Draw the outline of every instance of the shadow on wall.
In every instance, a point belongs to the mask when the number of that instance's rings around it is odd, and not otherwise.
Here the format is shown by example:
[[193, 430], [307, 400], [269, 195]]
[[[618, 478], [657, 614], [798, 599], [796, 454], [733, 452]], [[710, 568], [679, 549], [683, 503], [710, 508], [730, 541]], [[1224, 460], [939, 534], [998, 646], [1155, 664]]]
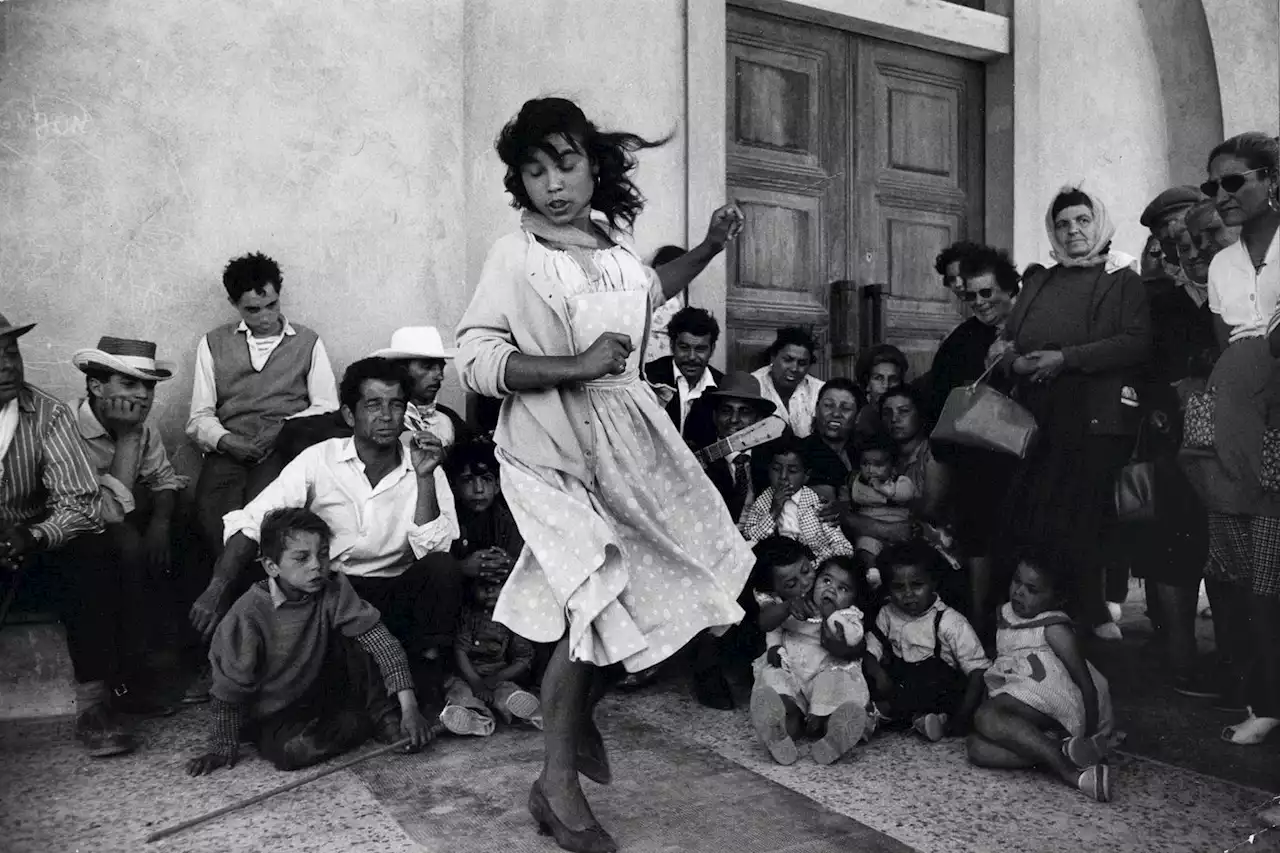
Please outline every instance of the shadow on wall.
[[1217, 64], [1202, 0], [1140, 0], [1140, 6], [1158, 68], [1166, 113], [1169, 184], [1197, 183], [1203, 178], [1205, 156], [1223, 139], [1223, 113]]

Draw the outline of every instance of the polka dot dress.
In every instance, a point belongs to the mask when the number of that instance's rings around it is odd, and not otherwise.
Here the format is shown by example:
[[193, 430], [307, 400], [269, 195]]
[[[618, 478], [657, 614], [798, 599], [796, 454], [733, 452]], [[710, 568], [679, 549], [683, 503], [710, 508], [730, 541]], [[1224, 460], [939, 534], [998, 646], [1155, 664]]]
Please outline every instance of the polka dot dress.
[[[494, 618], [530, 640], [551, 643], [568, 633], [572, 659], [600, 665], [619, 663], [634, 672], [666, 660], [703, 629], [730, 626], [744, 617], [736, 601], [752, 566], [753, 554], [737, 530], [722, 501], [640, 373], [642, 346], [633, 351], [623, 374], [587, 383], [584, 389], [593, 418], [590, 465], [595, 479], [589, 484], [551, 468], [527, 464], [499, 449], [503, 492], [527, 544], [496, 605]], [[584, 351], [605, 331], [626, 332], [637, 345], [645, 339], [654, 297], [661, 298], [656, 276], [625, 248], [556, 250], [534, 242], [546, 271], [562, 283], [576, 351]]]

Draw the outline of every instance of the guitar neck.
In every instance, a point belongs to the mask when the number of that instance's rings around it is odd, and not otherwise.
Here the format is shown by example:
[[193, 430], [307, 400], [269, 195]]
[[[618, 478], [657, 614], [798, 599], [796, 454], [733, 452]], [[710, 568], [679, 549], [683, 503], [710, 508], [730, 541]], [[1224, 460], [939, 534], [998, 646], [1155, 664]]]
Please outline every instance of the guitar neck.
[[701, 463], [705, 466], [723, 458], [733, 451], [733, 449], [729, 441], [725, 439], [721, 439], [714, 444], [700, 450], [696, 454]]

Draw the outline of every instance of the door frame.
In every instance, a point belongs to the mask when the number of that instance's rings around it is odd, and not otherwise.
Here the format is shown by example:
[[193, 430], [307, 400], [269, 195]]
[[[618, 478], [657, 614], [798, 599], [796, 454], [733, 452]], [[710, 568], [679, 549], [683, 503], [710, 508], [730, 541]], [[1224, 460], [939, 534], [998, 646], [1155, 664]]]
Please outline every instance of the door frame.
[[[1022, 29], [1011, 26], [1011, 14], [1038, 20], [1034, 0], [987, 0], [985, 12], [941, 0], [916, 0], [910, 4], [889, 0], [733, 0], [736, 5], [982, 62], [987, 66], [985, 117], [985, 233], [989, 242], [1017, 250], [1021, 231], [1012, 214], [1018, 199], [1014, 179], [1018, 161], [1034, 168], [1033, 152], [1024, 144], [1030, 136], [1025, 130], [1015, 141], [1012, 39]], [[686, 0], [686, 151], [686, 223], [688, 246], [700, 243], [710, 214], [726, 199], [726, 141], [725, 137], [727, 0]], [[709, 310], [725, 327], [727, 292], [726, 266], [723, 262], [712, 265], [690, 285], [689, 302]], [[723, 369], [727, 347], [718, 347], [714, 361]], [[1030, 95], [1019, 93], [1018, 106], [1030, 105]], [[1020, 76], [1029, 71], [1019, 62]], [[1035, 112], [1018, 110], [1020, 117]]]

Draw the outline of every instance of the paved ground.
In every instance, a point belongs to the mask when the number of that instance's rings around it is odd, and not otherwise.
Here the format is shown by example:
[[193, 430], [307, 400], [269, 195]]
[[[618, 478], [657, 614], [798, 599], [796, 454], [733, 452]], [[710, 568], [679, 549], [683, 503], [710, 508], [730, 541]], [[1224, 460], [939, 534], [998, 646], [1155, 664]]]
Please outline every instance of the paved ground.
[[[776, 767], [754, 741], [743, 710], [724, 714], [695, 705], [680, 682], [656, 686], [635, 696], [607, 698], [601, 716], [619, 780], [611, 788], [589, 787], [598, 813], [627, 851], [721, 851], [811, 853], [842, 851], [1029, 851], [1223, 851], [1247, 840], [1252, 810], [1280, 788], [1276, 746], [1239, 749], [1217, 742], [1217, 730], [1232, 718], [1163, 690], [1139, 648], [1141, 622], [1132, 606], [1130, 639], [1101, 658], [1115, 688], [1118, 713], [1128, 738], [1118, 757], [1116, 802], [1100, 806], [1036, 773], [984, 771], [967, 765], [959, 740], [931, 745], [907, 735], [883, 735], [842, 763], [825, 769], [804, 758], [792, 768]], [[182, 774], [182, 761], [202, 745], [208, 710], [197, 708], [142, 725], [146, 747], [133, 756], [97, 762], [83, 758], [70, 739], [67, 719], [0, 722], [0, 850], [15, 853], [58, 851], [320, 851], [552, 851], [556, 846], [535, 834], [524, 803], [541, 754], [538, 733], [511, 729], [486, 740], [444, 740], [425, 755], [382, 758], [147, 848], [141, 841], [152, 830], [297, 778], [276, 772], [251, 753], [237, 768], [195, 781]], [[1247, 850], [1280, 851], [1280, 839], [1269, 836]]]

